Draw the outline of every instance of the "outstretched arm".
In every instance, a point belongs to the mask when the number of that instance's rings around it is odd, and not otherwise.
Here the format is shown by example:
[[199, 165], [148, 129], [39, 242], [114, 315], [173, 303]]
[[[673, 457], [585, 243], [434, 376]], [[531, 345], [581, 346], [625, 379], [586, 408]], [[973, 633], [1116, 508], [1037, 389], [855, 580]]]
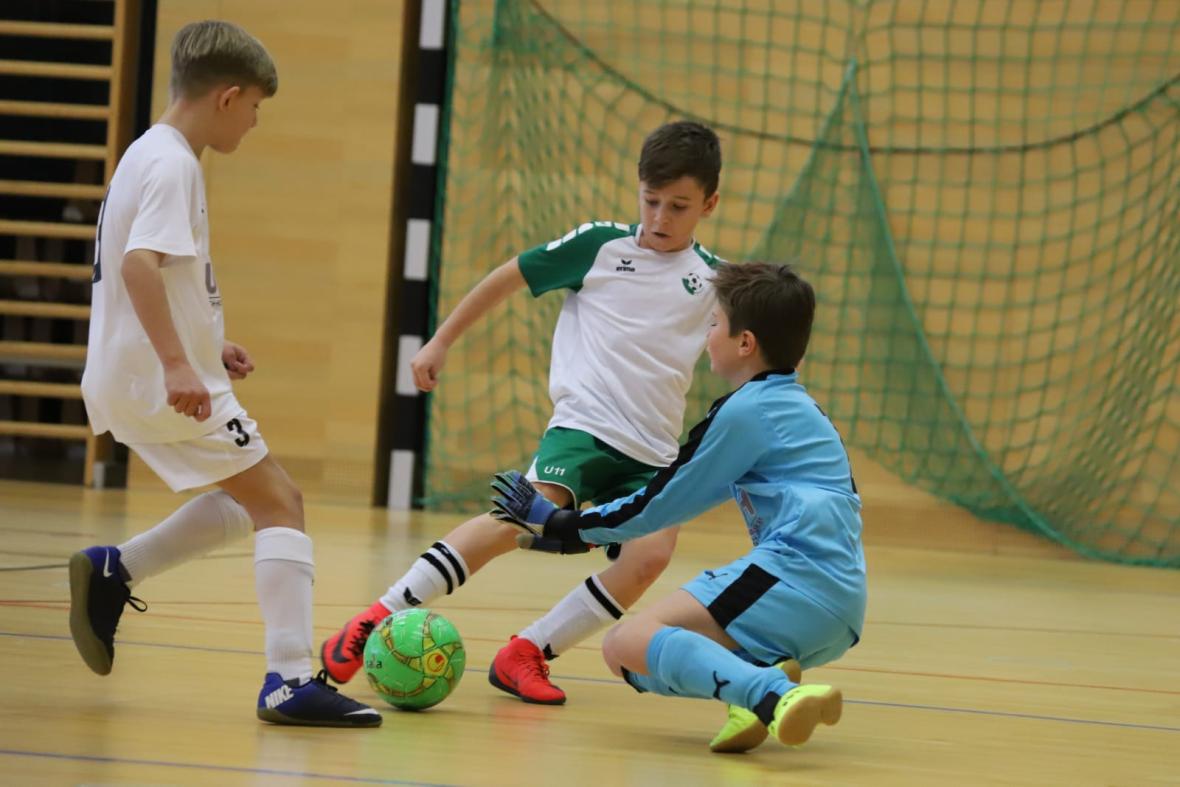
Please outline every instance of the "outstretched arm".
[[757, 409], [736, 401], [732, 406], [719, 405], [703, 422], [695, 426], [673, 465], [659, 471], [647, 486], [631, 495], [583, 512], [563, 511], [541, 505], [518, 483], [519, 473], [499, 475], [494, 486], [501, 494], [494, 499], [496, 517], [523, 525], [527, 531], [517, 539], [524, 547], [566, 553], [585, 550], [590, 545], [627, 541], [682, 522], [717, 505], [729, 496], [731, 483], [736, 482], [753, 466], [764, 450], [766, 435]]
[[417, 353], [410, 364], [415, 384], [421, 391], [428, 392], [435, 388], [449, 348], [467, 329], [485, 314], [513, 293], [525, 286], [525, 280], [520, 270], [518, 260], [514, 257], [491, 272], [471, 290], [438, 328], [433, 336]]

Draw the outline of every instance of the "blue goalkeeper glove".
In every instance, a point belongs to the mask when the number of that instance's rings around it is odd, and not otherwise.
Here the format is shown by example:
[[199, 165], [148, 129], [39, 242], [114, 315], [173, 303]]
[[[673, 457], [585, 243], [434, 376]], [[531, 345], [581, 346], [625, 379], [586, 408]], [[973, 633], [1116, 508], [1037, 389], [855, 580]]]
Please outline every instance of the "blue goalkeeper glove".
[[586, 553], [593, 546], [583, 542], [579, 535], [578, 522], [579, 516], [576, 511], [563, 510], [541, 495], [524, 476], [516, 471], [495, 474], [491, 487], [499, 494], [491, 498], [494, 505], [491, 515], [496, 519], [516, 525], [523, 530], [516, 538], [520, 548], [562, 554]]

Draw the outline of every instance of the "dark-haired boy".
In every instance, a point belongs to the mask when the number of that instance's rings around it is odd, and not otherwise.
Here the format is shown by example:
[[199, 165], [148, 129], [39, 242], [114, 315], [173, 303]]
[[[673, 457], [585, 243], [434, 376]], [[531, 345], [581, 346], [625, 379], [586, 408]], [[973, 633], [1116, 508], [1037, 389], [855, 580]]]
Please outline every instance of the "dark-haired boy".
[[674, 463], [658, 472], [644, 489], [584, 512], [561, 510], [537, 494], [519, 473], [502, 474], [495, 480], [497, 517], [525, 526], [520, 546], [565, 554], [585, 551], [595, 544], [626, 542], [673, 527], [733, 496], [742, 512], [754, 549], [725, 567], [706, 571], [676, 592], [608, 631], [602, 653], [609, 667], [640, 692], [720, 700], [731, 705], [730, 721], [710, 744], [714, 751], [745, 751], [771, 735], [792, 746], [806, 741], [818, 723], [836, 724], [842, 712], [842, 693], [832, 686], [799, 684], [771, 664], [795, 658], [805, 669], [835, 660], [858, 641], [863, 624], [866, 596], [859, 499], [841, 439], [831, 422], [798, 382], [795, 368], [803, 356], [810, 334], [816, 301], [811, 287], [787, 266], [752, 263], [722, 266], [712, 279], [718, 302], [707, 343], [712, 369], [737, 389], [715, 402], [704, 420], [693, 429]]
[[[602, 221], [585, 223], [556, 240], [527, 251], [498, 267], [465, 296], [411, 363], [416, 385], [423, 391], [434, 390], [450, 345], [491, 308], [526, 285], [535, 297], [554, 289], [567, 292], [553, 338], [549, 385], [554, 411], [527, 476], [538, 492], [562, 507], [612, 499], [643, 487], [655, 471], [674, 460], [694, 366], [703, 349], [709, 316], [715, 302], [709, 279], [720, 260], [693, 239], [697, 223], [716, 209], [721, 161], [720, 143], [714, 131], [698, 123], [685, 121], [663, 125], [646, 137], [638, 163], [640, 223], [631, 225]], [[530, 703], [563, 704], [566, 694], [549, 682], [546, 662], [620, 617], [664, 571], [675, 545], [675, 529], [630, 543], [607, 569], [590, 577], [499, 651], [488, 674], [491, 684]], [[324, 667], [337, 682], [348, 681], [360, 666], [363, 646], [373, 626], [391, 612], [430, 602], [455, 590], [492, 559], [515, 549], [514, 530], [483, 514], [458, 527], [424, 553], [376, 603], [354, 617], [320, 647]]]

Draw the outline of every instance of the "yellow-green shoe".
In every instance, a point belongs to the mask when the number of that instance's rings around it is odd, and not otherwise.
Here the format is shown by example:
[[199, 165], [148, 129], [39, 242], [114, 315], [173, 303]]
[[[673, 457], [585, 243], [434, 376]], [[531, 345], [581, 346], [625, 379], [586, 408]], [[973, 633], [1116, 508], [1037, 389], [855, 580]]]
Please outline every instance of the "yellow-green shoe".
[[[717, 753], [737, 753], [747, 751], [761, 744], [768, 735], [767, 729], [753, 712], [739, 706], [729, 705], [727, 722], [710, 743], [710, 749]], [[801, 681], [802, 675], [801, 667], [795, 659], [789, 659], [774, 665], [785, 673], [790, 681], [797, 684]]]
[[776, 706], [773, 719], [768, 726], [768, 733], [787, 745], [799, 745], [807, 741], [818, 724], [834, 725], [839, 721], [842, 711], [842, 694], [840, 689], [825, 685], [814, 684], [797, 686], [782, 697]]

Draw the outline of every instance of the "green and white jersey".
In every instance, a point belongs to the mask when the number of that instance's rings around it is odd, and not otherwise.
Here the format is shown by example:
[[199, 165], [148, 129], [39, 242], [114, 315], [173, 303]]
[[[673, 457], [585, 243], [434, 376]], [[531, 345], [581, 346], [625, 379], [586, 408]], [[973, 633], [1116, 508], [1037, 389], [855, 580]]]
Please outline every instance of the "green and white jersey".
[[694, 365], [703, 350], [715, 296], [711, 284], [711, 268], [723, 261], [697, 243], [679, 252], [666, 253], [639, 247], [642, 226], [599, 221], [582, 224], [561, 238], [522, 253], [517, 260], [523, 275], [534, 297], [555, 289], [568, 289], [553, 337], [549, 389], [554, 411], [548, 427], [564, 427], [586, 431], [626, 455], [647, 465], [666, 466], [675, 459]]

